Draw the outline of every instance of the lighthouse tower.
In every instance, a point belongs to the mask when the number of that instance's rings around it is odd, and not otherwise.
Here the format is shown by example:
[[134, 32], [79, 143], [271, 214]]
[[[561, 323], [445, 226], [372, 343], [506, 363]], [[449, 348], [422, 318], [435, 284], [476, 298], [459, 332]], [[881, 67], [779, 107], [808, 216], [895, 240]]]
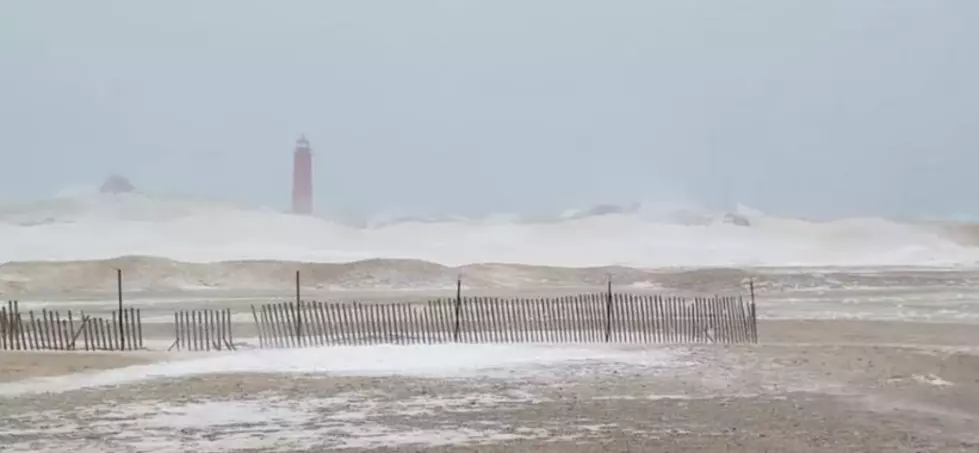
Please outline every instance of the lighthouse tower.
[[312, 154], [309, 141], [303, 135], [297, 140], [294, 155], [294, 165], [292, 199], [292, 212], [298, 214], [312, 214]]

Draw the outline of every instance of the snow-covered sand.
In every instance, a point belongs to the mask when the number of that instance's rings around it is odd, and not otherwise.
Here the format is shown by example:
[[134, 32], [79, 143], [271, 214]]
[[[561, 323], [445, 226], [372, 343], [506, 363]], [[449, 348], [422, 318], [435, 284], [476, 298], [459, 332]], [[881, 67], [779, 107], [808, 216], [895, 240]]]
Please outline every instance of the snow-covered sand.
[[[0, 443], [13, 452], [168, 452], [189, 451], [285, 453], [299, 451], [541, 451], [590, 452], [640, 449], [679, 451], [764, 451], [823, 452], [876, 451], [966, 452], [979, 446], [974, 427], [979, 418], [979, 384], [975, 380], [979, 357], [965, 348], [941, 348], [934, 345], [880, 346], [872, 325], [860, 326], [867, 339], [850, 345], [835, 344], [832, 320], [815, 327], [828, 334], [815, 344], [794, 344], [796, 327], [783, 330], [769, 345], [722, 348], [696, 347], [663, 349], [603, 345], [585, 348], [566, 346], [478, 346], [362, 348], [348, 351], [270, 351], [259, 360], [251, 353], [228, 354], [40, 380], [5, 384], [0, 399]], [[941, 339], [950, 329], [929, 329], [930, 339]]]
[[85, 388], [120, 385], [146, 380], [223, 373], [309, 373], [333, 376], [409, 376], [443, 378], [503, 375], [507, 377], [538, 373], [549, 368], [571, 365], [590, 367], [638, 366], [648, 370], [669, 366], [681, 360], [682, 355], [664, 350], [624, 350], [604, 345], [448, 344], [438, 345], [404, 346], [384, 345], [365, 347], [344, 347], [285, 350], [256, 350], [208, 354], [195, 359], [182, 359], [95, 372], [43, 378], [0, 385], [0, 396], [14, 396], [27, 393], [63, 392]]

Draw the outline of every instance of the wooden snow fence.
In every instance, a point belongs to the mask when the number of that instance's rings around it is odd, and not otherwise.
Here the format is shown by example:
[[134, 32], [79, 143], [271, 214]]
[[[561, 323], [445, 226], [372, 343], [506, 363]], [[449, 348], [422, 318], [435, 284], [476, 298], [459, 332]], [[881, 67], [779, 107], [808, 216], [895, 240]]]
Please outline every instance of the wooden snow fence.
[[470, 297], [436, 300], [425, 303], [380, 303], [304, 301], [272, 303], [251, 307], [262, 349], [337, 345], [467, 343], [595, 343], [600, 342], [669, 344], [692, 343], [714, 343], [729, 344], [758, 342], [754, 304], [745, 302], [741, 296], [721, 296], [687, 299], [681, 297], [601, 293], [553, 298], [512, 298]]
[[191, 351], [208, 351], [235, 350], [232, 328], [231, 309], [202, 309], [200, 310], [179, 311], [174, 314], [175, 340], [168, 349], [168, 351], [173, 349]]
[[43, 309], [38, 312], [30, 310], [25, 314], [21, 312], [17, 301], [8, 301], [6, 306], [0, 306], [0, 350], [18, 351], [43, 350], [60, 350], [113, 351], [142, 349], [142, 328], [140, 310], [129, 308], [120, 313], [114, 310], [111, 314], [112, 320], [87, 315], [80, 311], [77, 318], [70, 309], [64, 317], [60, 312]]

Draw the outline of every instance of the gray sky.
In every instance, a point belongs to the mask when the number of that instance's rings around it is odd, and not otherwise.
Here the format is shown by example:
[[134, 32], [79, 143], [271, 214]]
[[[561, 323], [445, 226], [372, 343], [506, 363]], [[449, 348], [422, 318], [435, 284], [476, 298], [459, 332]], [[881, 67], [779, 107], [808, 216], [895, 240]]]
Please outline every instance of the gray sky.
[[190, 0], [144, 1], [80, 1], [2, 0], [0, 8], [0, 163], [8, 171], [0, 181], [2, 200], [46, 197], [67, 186], [99, 183], [108, 173], [119, 172], [147, 191], [197, 193], [284, 208], [288, 205], [293, 141], [304, 131], [314, 146], [318, 211], [487, 212], [540, 212], [594, 203], [689, 199], [708, 206], [743, 203], [765, 210], [797, 215], [979, 215], [979, 2], [968, 0], [465, 1]]

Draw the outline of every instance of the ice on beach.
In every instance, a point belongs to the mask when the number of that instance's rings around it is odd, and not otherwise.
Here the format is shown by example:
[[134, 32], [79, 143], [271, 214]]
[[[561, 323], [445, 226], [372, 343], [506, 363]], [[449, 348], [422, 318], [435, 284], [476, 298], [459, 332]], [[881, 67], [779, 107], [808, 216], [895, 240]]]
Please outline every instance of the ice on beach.
[[611, 345], [469, 344], [443, 344], [402, 346], [390, 345], [273, 350], [257, 350], [191, 355], [192, 357], [102, 371], [33, 379], [0, 385], [0, 397], [34, 393], [61, 392], [91, 387], [122, 385], [146, 380], [223, 373], [304, 373], [352, 376], [398, 376], [440, 378], [458, 378], [496, 376], [507, 377], [545, 373], [549, 370], [569, 366], [630, 366], [653, 370], [682, 364], [683, 353], [665, 348], [639, 349], [624, 349]]

